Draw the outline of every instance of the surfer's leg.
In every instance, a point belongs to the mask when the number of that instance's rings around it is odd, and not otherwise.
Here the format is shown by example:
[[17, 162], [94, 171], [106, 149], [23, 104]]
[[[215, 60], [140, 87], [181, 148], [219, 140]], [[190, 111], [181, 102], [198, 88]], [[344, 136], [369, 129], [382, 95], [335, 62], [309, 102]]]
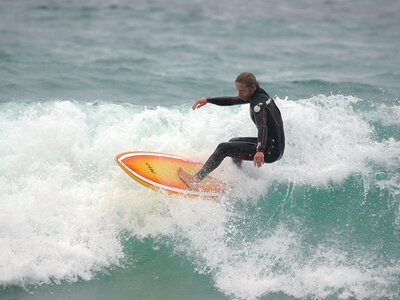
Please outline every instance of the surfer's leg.
[[214, 152], [206, 162], [203, 167], [196, 175], [197, 179], [203, 180], [207, 175], [218, 167], [226, 156], [230, 156], [238, 161], [247, 160], [253, 160], [256, 150], [256, 144], [245, 141], [240, 141], [238, 140], [234, 141], [230, 140], [232, 141], [221, 143], [219, 144]]
[[[231, 139], [230, 138], [229, 142], [239, 142], [250, 143], [252, 147], [253, 146], [256, 147], [257, 142], [257, 138], [253, 137], [236, 137]], [[234, 163], [237, 167], [241, 169], [242, 165], [243, 159], [240, 158], [235, 156], [232, 156], [232, 159]]]
[[242, 168], [242, 164], [243, 160], [235, 157], [232, 157], [233, 163], [240, 169]]

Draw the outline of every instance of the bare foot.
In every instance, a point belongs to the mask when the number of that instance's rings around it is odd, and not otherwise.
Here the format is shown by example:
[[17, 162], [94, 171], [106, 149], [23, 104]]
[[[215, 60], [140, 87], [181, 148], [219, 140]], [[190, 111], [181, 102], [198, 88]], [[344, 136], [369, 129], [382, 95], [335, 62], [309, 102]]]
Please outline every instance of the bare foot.
[[191, 190], [195, 190], [200, 182], [200, 181], [196, 176], [192, 175], [189, 174], [184, 171], [183, 170], [180, 166], [177, 172], [181, 179]]

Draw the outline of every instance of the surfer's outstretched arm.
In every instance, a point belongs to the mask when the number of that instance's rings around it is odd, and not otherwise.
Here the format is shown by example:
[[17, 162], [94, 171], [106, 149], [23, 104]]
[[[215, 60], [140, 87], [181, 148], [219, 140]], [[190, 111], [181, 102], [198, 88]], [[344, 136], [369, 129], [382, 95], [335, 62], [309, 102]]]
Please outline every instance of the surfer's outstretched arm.
[[202, 98], [197, 100], [196, 101], [192, 107], [192, 111], [193, 110], [197, 109], [203, 106], [208, 102], [206, 98]]
[[203, 106], [208, 103], [211, 103], [220, 106], [228, 106], [232, 105], [245, 104], [250, 102], [242, 100], [240, 97], [215, 97], [213, 98], [201, 98], [197, 100], [196, 101], [192, 107], [193, 110], [197, 109]]
[[248, 104], [249, 102], [244, 100], [237, 96], [235, 97], [218, 97], [208, 98], [206, 99], [208, 103], [211, 103], [220, 106], [228, 106], [235, 105]]

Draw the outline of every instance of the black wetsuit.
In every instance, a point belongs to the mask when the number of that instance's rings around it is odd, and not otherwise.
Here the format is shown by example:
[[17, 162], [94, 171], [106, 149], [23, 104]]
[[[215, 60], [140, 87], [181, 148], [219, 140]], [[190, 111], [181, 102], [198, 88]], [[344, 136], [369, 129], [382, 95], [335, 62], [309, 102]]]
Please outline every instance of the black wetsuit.
[[210, 172], [217, 168], [226, 156], [232, 157], [235, 163], [240, 167], [242, 160], [253, 160], [257, 151], [264, 152], [264, 159], [265, 163], [271, 163], [280, 159], [284, 153], [285, 143], [284, 129], [280, 111], [271, 97], [261, 88], [258, 88], [250, 98], [250, 101], [245, 101], [238, 97], [225, 97], [207, 98], [207, 102], [221, 106], [226, 106], [244, 104], [250, 104], [250, 115], [258, 130], [258, 137], [239, 137], [229, 140], [229, 142], [220, 143], [214, 152], [206, 162], [203, 167], [196, 175], [201, 180], [205, 178]]

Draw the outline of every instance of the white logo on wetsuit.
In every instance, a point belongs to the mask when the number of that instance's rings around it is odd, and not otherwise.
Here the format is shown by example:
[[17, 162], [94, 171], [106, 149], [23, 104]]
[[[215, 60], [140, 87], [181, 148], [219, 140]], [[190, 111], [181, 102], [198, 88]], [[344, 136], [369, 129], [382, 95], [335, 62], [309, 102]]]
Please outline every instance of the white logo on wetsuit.
[[258, 103], [260, 104], [255, 105], [253, 110], [254, 110], [255, 113], [258, 113], [261, 109], [262, 103]]
[[[261, 101], [259, 104], [255, 105], [253, 109], [255, 113], [258, 113], [261, 109], [261, 107], [263, 104]], [[270, 98], [266, 101], [266, 105], [269, 105], [271, 103], [272, 99]]]

